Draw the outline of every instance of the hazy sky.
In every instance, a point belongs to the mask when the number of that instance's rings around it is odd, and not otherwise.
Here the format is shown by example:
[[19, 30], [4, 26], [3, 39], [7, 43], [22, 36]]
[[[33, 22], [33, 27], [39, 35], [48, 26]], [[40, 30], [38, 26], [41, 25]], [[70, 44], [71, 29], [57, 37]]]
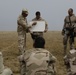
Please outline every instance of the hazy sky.
[[35, 13], [36, 11], [40, 11], [41, 13], [41, 15], [48, 23], [49, 30], [61, 30], [63, 26], [65, 16], [67, 15], [67, 11], [69, 8], [73, 8], [74, 10], [75, 15], [76, 13], [76, 0], [0, 0], [0, 31], [4, 31], [7, 30], [7, 31], [11, 30], [14, 31], [12, 30], [16, 31], [17, 27], [17, 19], [23, 8], [27, 8], [29, 12], [29, 14], [27, 18], [28, 20], [28, 22], [35, 17]]

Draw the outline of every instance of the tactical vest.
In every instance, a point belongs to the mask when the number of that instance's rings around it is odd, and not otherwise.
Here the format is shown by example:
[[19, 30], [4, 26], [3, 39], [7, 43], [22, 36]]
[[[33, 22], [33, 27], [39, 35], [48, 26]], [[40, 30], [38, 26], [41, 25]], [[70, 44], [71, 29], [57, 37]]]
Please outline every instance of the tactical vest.
[[[76, 16], [74, 15], [73, 14], [70, 18], [70, 16], [66, 16], [65, 21], [64, 19], [65, 23], [65, 27], [66, 31], [68, 34], [76, 36]], [[69, 31], [69, 32], [68, 33], [68, 31]]]
[[50, 52], [46, 50], [42, 49], [37, 49], [31, 52], [28, 52], [27, 54], [27, 51], [24, 57], [24, 59], [26, 63], [26, 75], [54, 75], [55, 74], [54, 67], [54, 65], [50, 62], [52, 62], [50, 57], [52, 57], [50, 54]]

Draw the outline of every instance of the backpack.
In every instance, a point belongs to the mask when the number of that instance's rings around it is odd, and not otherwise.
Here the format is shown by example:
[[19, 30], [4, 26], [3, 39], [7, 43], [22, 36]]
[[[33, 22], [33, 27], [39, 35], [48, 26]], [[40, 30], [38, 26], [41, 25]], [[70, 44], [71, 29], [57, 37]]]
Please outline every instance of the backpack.
[[36, 49], [35, 49], [31, 51], [30, 50], [25, 53], [24, 56], [24, 60], [26, 63], [26, 75], [55, 75], [54, 65], [52, 61], [50, 60], [53, 59], [52, 56], [49, 51], [39, 48], [38, 48]]

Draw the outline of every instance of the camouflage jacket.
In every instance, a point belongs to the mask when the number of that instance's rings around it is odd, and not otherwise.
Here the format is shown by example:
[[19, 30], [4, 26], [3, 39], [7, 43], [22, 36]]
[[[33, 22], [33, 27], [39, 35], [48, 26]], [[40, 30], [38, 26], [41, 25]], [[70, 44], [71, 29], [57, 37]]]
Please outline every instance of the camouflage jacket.
[[76, 34], [76, 16], [74, 14], [70, 17], [71, 16], [66, 16], [64, 20], [64, 25], [62, 31], [62, 35], [67, 34], [71, 34], [69, 33], [75, 32]]
[[36, 49], [32, 49], [25, 52], [23, 56], [22, 56], [20, 60], [25, 62], [26, 64], [26, 72], [25, 70], [26, 74], [27, 75], [55, 75], [56, 73], [54, 64], [56, 60], [56, 58], [48, 51], [44, 49], [38, 48], [34, 48]]
[[17, 24], [18, 24], [17, 30], [18, 32], [22, 31], [26, 31], [26, 30], [28, 26], [27, 19], [21, 15], [20, 15], [17, 20]]
[[[64, 20], [64, 24], [63, 28], [76, 27], [76, 16], [73, 14], [70, 18], [70, 19], [69, 21], [69, 16], [66, 16]], [[70, 21], [71, 19], [71, 24], [70, 26]]]

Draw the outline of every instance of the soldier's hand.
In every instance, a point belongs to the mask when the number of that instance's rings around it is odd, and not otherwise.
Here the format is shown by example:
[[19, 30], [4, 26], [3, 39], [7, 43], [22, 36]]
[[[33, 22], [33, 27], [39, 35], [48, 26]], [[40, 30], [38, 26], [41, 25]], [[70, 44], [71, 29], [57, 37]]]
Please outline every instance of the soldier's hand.
[[64, 35], [64, 32], [62, 30], [61, 34]]
[[37, 22], [33, 22], [32, 26], [37, 24]]
[[61, 33], [63, 36], [65, 32], [64, 33], [64, 28]]

